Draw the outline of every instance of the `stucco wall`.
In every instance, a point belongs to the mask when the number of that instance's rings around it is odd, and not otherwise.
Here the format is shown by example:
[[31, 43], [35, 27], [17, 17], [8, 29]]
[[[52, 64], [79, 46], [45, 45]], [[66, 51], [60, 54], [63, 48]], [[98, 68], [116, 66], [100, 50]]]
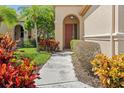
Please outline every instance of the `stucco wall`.
[[8, 26], [3, 23], [1, 23], [0, 26], [0, 34], [4, 34], [8, 32], [9, 32], [9, 33], [13, 39], [13, 34], [12, 29], [14, 28], [9, 28]]
[[88, 11], [94, 10], [93, 11], [92, 13], [88, 13], [83, 17], [84, 21], [84, 26], [85, 36], [84, 36], [86, 41], [90, 41], [89, 40], [94, 42], [98, 42], [101, 46], [102, 53], [107, 54], [105, 55], [111, 56], [115, 54], [120, 54], [124, 53], [124, 4], [123, 6], [121, 5], [117, 6], [119, 5], [113, 6], [107, 6], [101, 5], [103, 6], [97, 6], [97, 8], [93, 8], [94, 6]]
[[[28, 40], [28, 33], [29, 32], [25, 31], [23, 22], [18, 22], [16, 25], [12, 27], [8, 27], [6, 24], [2, 23], [0, 25], [0, 34], [4, 34], [8, 32], [9, 32], [10, 36], [14, 39], [15, 35], [14, 37], [15, 34], [14, 33], [15, 27], [17, 25], [21, 25], [23, 27], [24, 31], [24, 40]], [[18, 28], [18, 30], [19, 30], [19, 29]]]
[[124, 5], [118, 5], [120, 6], [116, 6], [117, 14], [117, 20], [118, 18], [117, 23], [118, 23], [117, 27], [117, 31], [115, 31], [119, 34], [118, 37], [117, 42], [116, 40], [117, 44], [118, 48], [117, 47], [118, 54], [124, 53]]
[[99, 7], [90, 15], [86, 18], [85, 23], [85, 35], [93, 35], [106, 34], [111, 32], [112, 24], [112, 6], [101, 6]]
[[[110, 36], [112, 29], [112, 6], [107, 6], [101, 5], [103, 6], [99, 6], [93, 11], [95, 12], [93, 12], [89, 15], [86, 17], [85, 15], [84, 22], [84, 28], [85, 36], [84, 36], [86, 41], [98, 42], [100, 44], [102, 52], [107, 55], [109, 56], [113, 55], [111, 53], [111, 47]], [[95, 8], [91, 8], [90, 11], [94, 9]]]
[[119, 12], [118, 16], [118, 20], [119, 26], [118, 24], [119, 28], [119, 32], [124, 32], [124, 5], [120, 5], [119, 7], [118, 5], [118, 14]]
[[55, 6], [55, 35], [56, 41], [57, 39], [60, 43], [60, 50], [63, 50], [64, 41], [63, 34], [63, 22], [64, 18], [68, 16], [69, 15], [74, 15], [80, 20], [79, 24], [80, 22], [80, 39], [84, 38], [83, 37], [83, 31], [82, 33], [83, 29], [82, 25], [83, 23], [82, 16], [79, 15], [80, 9], [81, 11], [82, 6]]

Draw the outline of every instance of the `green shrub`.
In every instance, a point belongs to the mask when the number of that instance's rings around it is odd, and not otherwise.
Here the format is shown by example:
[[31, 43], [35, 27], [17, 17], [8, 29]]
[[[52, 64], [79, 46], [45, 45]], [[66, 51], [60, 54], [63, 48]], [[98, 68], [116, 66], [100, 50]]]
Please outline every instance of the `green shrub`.
[[81, 41], [79, 40], [71, 40], [70, 44], [72, 51], [76, 48], [76, 45]]
[[80, 40], [72, 40], [71, 42], [71, 46], [73, 45], [74, 50], [73, 48], [72, 52], [73, 50], [72, 59], [74, 61], [72, 61], [75, 67], [75, 69], [78, 79], [81, 81], [94, 87], [100, 87], [99, 80], [95, 75], [94, 77], [94, 73], [92, 71], [92, 64], [91, 66], [90, 61], [94, 59], [95, 55], [100, 53], [100, 45], [97, 43], [91, 42]]
[[92, 42], [89, 42], [81, 40], [73, 40], [72, 42], [71, 40], [72, 51], [73, 51], [76, 58], [81, 62], [83, 69], [85, 69], [85, 71], [87, 71], [91, 76], [93, 74], [92, 69], [92, 65], [90, 63], [91, 60], [94, 59], [95, 55], [100, 53], [100, 45], [96, 43]]
[[27, 40], [23, 42], [23, 47], [26, 48], [32, 48], [36, 47], [36, 45], [35, 40]]
[[94, 74], [98, 76], [100, 80], [102, 85], [104, 86], [102, 87], [115, 88], [120, 88], [124, 87], [124, 55], [117, 55], [110, 58], [106, 56], [103, 54], [99, 54], [94, 58], [95, 59], [91, 61], [91, 63], [93, 66], [92, 70], [94, 71]]

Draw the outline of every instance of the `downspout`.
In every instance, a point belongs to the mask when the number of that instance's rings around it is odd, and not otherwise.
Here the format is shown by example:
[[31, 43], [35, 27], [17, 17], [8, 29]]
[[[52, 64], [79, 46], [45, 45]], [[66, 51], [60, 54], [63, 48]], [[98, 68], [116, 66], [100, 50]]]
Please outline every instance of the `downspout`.
[[110, 37], [110, 41], [111, 49], [111, 56], [115, 55], [115, 43], [113, 33], [115, 33], [115, 5], [112, 5], [112, 29]]

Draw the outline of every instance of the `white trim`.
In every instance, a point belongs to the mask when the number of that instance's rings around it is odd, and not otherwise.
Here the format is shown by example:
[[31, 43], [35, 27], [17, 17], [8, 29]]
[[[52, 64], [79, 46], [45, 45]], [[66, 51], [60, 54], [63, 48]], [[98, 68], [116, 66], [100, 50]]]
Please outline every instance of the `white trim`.
[[[91, 40], [102, 41], [110, 41], [111, 35], [110, 33], [106, 33], [108, 34], [104, 34], [92, 35], [86, 35], [83, 37], [87, 40]], [[114, 40], [118, 41], [119, 40], [124, 40], [124, 33], [120, 32], [115, 32], [117, 33], [113, 33], [112, 36], [114, 39]]]
[[106, 38], [110, 37], [110, 34], [100, 34], [96, 35], [85, 35], [84, 38]]
[[113, 36], [118, 38], [122, 37], [120, 38], [124, 38], [124, 33], [122, 32], [117, 32], [112, 34], [114, 35]]

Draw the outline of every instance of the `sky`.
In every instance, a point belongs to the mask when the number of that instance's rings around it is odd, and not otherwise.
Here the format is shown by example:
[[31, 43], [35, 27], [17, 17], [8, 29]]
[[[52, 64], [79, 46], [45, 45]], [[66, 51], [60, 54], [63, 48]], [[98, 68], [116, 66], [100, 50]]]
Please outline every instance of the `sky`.
[[17, 13], [19, 13], [19, 7], [24, 7], [28, 5], [7, 5], [10, 7], [16, 10]]
[[20, 7], [24, 7], [28, 5], [7, 5], [10, 7], [14, 9], [18, 12], [19, 12], [18, 8]]
[[9, 5], [9, 7], [13, 8], [18, 11], [18, 8], [24, 6], [22, 5]]

